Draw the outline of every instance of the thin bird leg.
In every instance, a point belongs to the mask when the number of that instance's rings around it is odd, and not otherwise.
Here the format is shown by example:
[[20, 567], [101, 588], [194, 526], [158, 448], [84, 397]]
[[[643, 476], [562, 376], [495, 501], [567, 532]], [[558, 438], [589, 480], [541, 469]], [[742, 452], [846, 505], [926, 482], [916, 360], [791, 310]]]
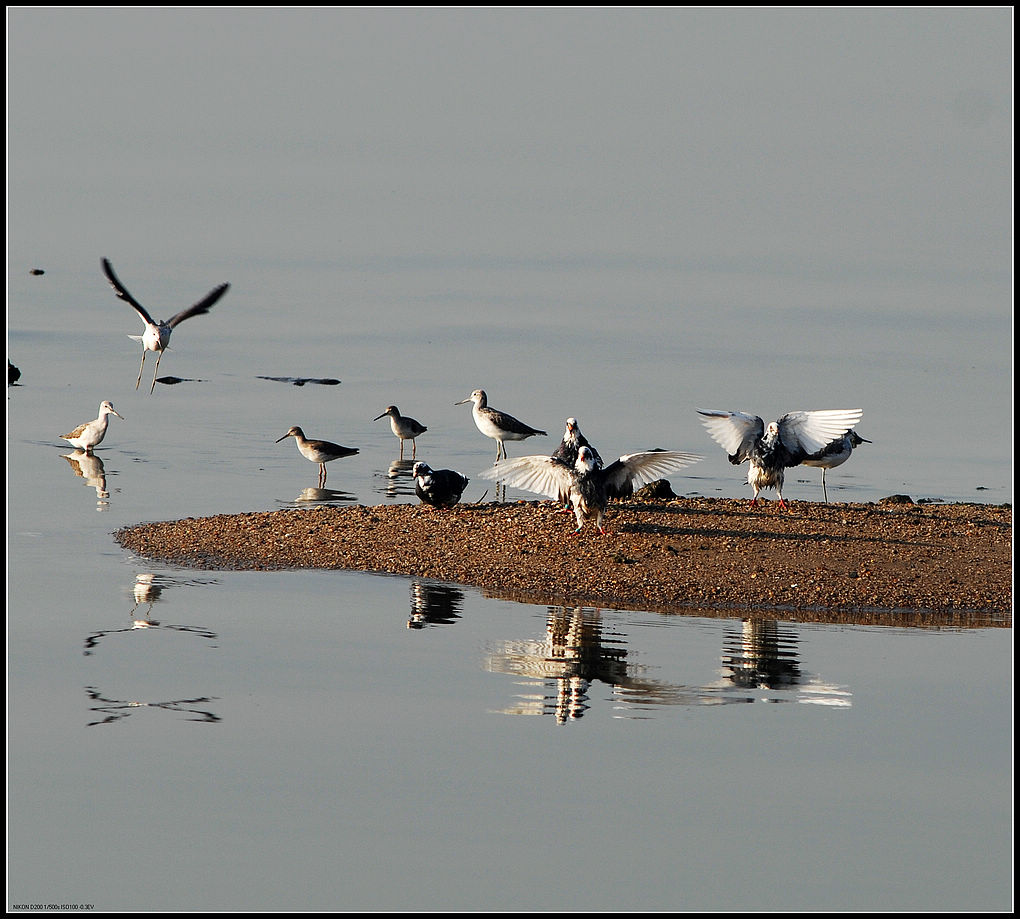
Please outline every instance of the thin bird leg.
[[[412, 438], [412, 461], [416, 456], [416, 440]], [[403, 441], [401, 441], [401, 446], [403, 446]]]
[[825, 477], [826, 470], [823, 466], [822, 476], [823, 496], [825, 503], [828, 503], [826, 488]]
[[142, 357], [139, 372], [138, 378], [136, 382], [136, 390], [138, 389], [140, 382], [144, 366], [144, 362], [146, 355], [146, 350], [143, 345]]
[[154, 390], [155, 383], [156, 381], [156, 377], [158, 373], [158, 367], [164, 350], [159, 350], [153, 378], [152, 385], [150, 389], [150, 395]]

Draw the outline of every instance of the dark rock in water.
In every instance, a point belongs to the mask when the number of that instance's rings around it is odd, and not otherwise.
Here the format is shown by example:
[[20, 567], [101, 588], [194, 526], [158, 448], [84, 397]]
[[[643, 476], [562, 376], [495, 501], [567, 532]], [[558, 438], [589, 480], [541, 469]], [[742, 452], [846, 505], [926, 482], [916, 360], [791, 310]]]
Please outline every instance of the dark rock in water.
[[915, 503], [908, 495], [902, 494], [895, 494], [878, 499], [880, 504], [911, 504]]
[[296, 386], [303, 386], [307, 383], [313, 383], [321, 385], [339, 385], [342, 381], [332, 378], [314, 378], [292, 377], [283, 377], [261, 376], [261, 375], [256, 378], [270, 381], [291, 383]]
[[30, 270], [30, 274], [37, 276], [42, 275], [46, 272], [43, 269], [35, 268]]
[[678, 496], [674, 493], [668, 480], [664, 479], [659, 479], [644, 486], [634, 493], [635, 498], [643, 500], [667, 500], [676, 499]]
[[19, 368], [11, 363], [10, 359], [8, 359], [8, 385], [13, 385], [21, 378], [21, 372]]

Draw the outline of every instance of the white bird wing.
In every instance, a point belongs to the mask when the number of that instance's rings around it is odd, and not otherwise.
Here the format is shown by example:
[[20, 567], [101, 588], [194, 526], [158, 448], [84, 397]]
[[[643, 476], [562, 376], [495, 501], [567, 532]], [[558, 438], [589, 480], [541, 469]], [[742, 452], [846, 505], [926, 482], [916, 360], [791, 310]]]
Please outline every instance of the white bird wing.
[[536, 455], [501, 461], [478, 474], [479, 478], [501, 481], [513, 487], [557, 499], [570, 488], [573, 480], [571, 470], [550, 456]]
[[809, 455], [817, 453], [835, 440], [842, 437], [859, 422], [863, 414], [863, 409], [802, 411], [787, 413], [778, 420], [780, 436], [784, 445], [792, 454], [805, 453]]
[[628, 483], [635, 490], [646, 484], [665, 477], [697, 462], [704, 457], [699, 455], [675, 451], [651, 451], [624, 455], [606, 469], [607, 484], [616, 488]]
[[764, 434], [764, 421], [759, 417], [748, 413], [698, 409], [698, 413], [703, 416], [702, 422], [710, 436], [730, 455], [737, 455], [743, 460], [745, 451]]

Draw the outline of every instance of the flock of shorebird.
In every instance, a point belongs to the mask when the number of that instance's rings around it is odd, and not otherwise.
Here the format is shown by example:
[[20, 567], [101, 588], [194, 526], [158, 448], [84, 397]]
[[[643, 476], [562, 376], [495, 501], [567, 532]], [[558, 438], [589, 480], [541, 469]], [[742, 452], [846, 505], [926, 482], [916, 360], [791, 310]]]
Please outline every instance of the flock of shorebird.
[[[508, 459], [505, 443], [548, 434], [488, 405], [487, 392], [479, 389], [454, 405], [472, 403], [472, 417], [479, 432], [497, 442], [495, 465], [478, 476], [557, 500], [575, 515], [578, 532], [591, 520], [600, 533], [605, 533], [604, 516], [609, 499], [626, 497], [642, 486], [676, 472], [702, 459], [700, 455], [678, 451], [656, 450], [626, 454], [608, 465], [582, 434], [576, 418], [567, 418], [563, 438], [553, 454]], [[698, 409], [709, 436], [726, 451], [730, 464], [749, 463], [747, 480], [753, 491], [752, 506], [763, 488], [775, 489], [781, 507], [787, 507], [782, 494], [786, 468], [802, 465], [820, 467], [825, 501], [825, 471], [847, 461], [856, 447], [867, 442], [854, 429], [864, 412], [860, 409], [789, 412], [767, 426], [759, 416], [739, 412]], [[158, 366], [175, 327], [188, 318], [207, 313], [230, 287], [222, 283], [194, 305], [158, 323], [121, 283], [106, 257], [101, 267], [116, 295], [134, 309], [145, 325], [142, 336], [128, 336], [142, 343], [142, 357], [136, 388], [140, 383], [147, 351], [157, 354], [150, 394], [154, 391]], [[415, 462], [411, 472], [420, 501], [438, 507], [451, 508], [458, 503], [470, 479], [451, 469], [433, 470], [427, 463]], [[293, 436], [300, 454], [319, 466], [320, 486], [325, 484], [327, 462], [357, 454], [359, 449], [306, 437], [301, 427], [292, 426], [276, 443]], [[102, 401], [97, 418], [60, 437], [88, 455], [105, 439], [110, 414], [122, 418], [109, 401]], [[388, 417], [403, 459], [405, 441], [411, 441], [412, 461], [416, 456], [416, 439], [429, 429], [391, 405], [373, 421]]]

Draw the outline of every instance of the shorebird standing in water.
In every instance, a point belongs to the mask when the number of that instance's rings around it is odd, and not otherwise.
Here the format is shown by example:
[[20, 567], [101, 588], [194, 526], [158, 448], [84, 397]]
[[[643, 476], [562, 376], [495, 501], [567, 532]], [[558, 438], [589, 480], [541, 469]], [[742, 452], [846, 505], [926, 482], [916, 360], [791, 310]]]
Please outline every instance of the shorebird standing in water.
[[854, 430], [851, 430], [842, 438], [834, 441], [822, 450], [812, 455], [803, 461], [804, 465], [822, 468], [822, 476], [823, 499], [827, 503], [827, 495], [825, 477], [827, 469], [841, 465], [847, 461], [856, 447], [863, 443], [870, 443], [872, 442], [862, 437]]
[[389, 415], [392, 433], [400, 440], [400, 459], [403, 459], [404, 440], [412, 440], [412, 461], [416, 456], [416, 438], [427, 431], [427, 427], [414, 419], [400, 414], [399, 409], [394, 405], [389, 405], [383, 413], [372, 420], [377, 421]]
[[547, 432], [533, 428], [510, 415], [487, 406], [487, 396], [484, 390], [476, 390], [467, 398], [454, 404], [459, 405], [469, 402], [473, 403], [472, 413], [476, 426], [482, 434], [497, 441], [497, 453], [496, 462], [507, 457], [504, 440], [516, 441], [537, 435], [545, 436]]
[[774, 488], [778, 496], [780, 507], [786, 508], [782, 493], [786, 468], [802, 464], [810, 457], [824, 450], [835, 441], [841, 439], [862, 417], [863, 409], [790, 412], [766, 426], [760, 417], [746, 413], [698, 409], [709, 435], [726, 450], [730, 463], [737, 465], [749, 461], [748, 482], [754, 492], [751, 504], [755, 505], [762, 488]]
[[102, 262], [103, 271], [118, 297], [130, 305], [138, 313], [144, 324], [145, 328], [142, 336], [128, 335], [133, 339], [141, 342], [143, 349], [136, 390], [140, 383], [146, 352], [153, 351], [158, 354], [150, 393], [153, 392], [159, 365], [163, 352], [167, 350], [172, 331], [183, 321], [194, 316], [207, 313], [214, 304], [226, 293], [230, 285], [225, 283], [218, 286], [197, 303], [166, 320], [157, 321], [153, 319], [144, 307], [130, 294], [117, 277], [109, 260], [103, 257]]
[[502, 462], [479, 474], [481, 478], [502, 481], [511, 486], [561, 500], [564, 494], [568, 496], [574, 511], [578, 533], [592, 517], [600, 533], [605, 535], [604, 512], [611, 492], [629, 493], [645, 484], [678, 471], [702, 459], [700, 455], [664, 450], [629, 454], [604, 467], [591, 447], [581, 446], [572, 467], [555, 456], [528, 456]]
[[449, 508], [457, 504], [469, 482], [468, 478], [453, 470], [448, 469], [434, 470], [425, 463], [416, 461], [411, 472], [415, 482], [415, 492], [422, 502], [437, 507]]
[[336, 459], [358, 454], [360, 450], [339, 445], [328, 441], [307, 439], [301, 427], [293, 425], [276, 443], [282, 442], [285, 438], [292, 436], [296, 439], [299, 452], [310, 461], [319, 464], [319, 478], [320, 486], [325, 484], [326, 476], [326, 463]]
[[123, 419], [115, 409], [111, 401], [103, 401], [99, 408], [99, 414], [96, 419], [79, 425], [71, 432], [60, 437], [87, 454], [91, 454], [94, 447], [99, 445], [105, 437], [108, 425], [108, 418], [111, 414]]

